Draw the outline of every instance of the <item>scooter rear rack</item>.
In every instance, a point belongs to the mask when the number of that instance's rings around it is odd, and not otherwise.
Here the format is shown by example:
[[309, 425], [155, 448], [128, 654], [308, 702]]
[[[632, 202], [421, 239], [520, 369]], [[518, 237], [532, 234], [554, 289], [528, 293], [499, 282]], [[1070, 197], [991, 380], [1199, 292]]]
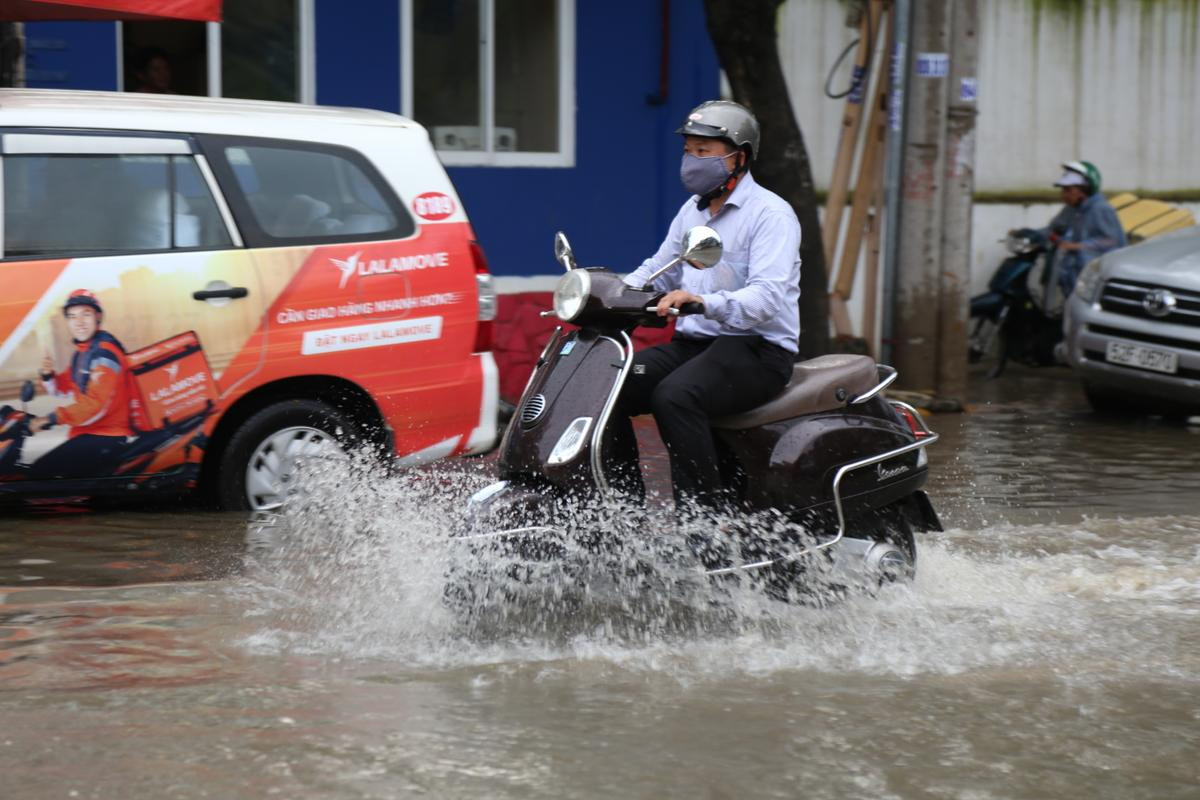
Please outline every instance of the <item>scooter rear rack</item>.
[[[841, 483], [846, 476], [854, 471], [886, 461], [926, 447], [939, 439], [939, 435], [931, 431], [915, 408], [901, 401], [888, 399], [893, 406], [906, 410], [921, 427], [917, 440], [907, 445], [870, 457], [846, 464], [839, 468], [832, 481], [832, 492], [838, 519], [838, 530], [832, 538], [809, 547], [771, 559], [703, 571], [708, 575], [736, 574], [787, 563], [796, 559], [834, 546], [844, 538], [847, 527], [841, 490]], [[892, 369], [890, 374], [875, 388], [850, 402], [859, 402], [874, 396], [897, 376]]]

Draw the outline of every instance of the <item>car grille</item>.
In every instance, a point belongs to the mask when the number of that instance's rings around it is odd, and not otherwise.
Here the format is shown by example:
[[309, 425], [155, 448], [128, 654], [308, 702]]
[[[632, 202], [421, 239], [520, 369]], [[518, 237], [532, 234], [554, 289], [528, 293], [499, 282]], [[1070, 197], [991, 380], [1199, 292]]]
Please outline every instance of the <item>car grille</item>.
[[546, 399], [544, 395], [540, 394], [535, 394], [528, 399], [524, 404], [521, 411], [521, 422], [525, 425], [531, 425], [539, 419], [545, 409]]
[[[1200, 327], [1200, 292], [1125, 280], [1110, 280], [1104, 286], [1100, 299], [1101, 308], [1106, 311], [1127, 316], [1195, 327]], [[1174, 298], [1174, 307], [1157, 314], [1150, 312], [1154, 307], [1153, 296], [1156, 292], [1167, 293]]]

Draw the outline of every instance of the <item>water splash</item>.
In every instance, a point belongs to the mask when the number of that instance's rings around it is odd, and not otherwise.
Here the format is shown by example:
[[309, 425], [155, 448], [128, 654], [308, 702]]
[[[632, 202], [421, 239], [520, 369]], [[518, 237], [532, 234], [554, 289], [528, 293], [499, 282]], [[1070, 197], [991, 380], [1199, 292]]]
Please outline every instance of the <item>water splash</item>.
[[[273, 525], [254, 528], [269, 544], [258, 549], [251, 587], [264, 622], [250, 647], [292, 650], [340, 659], [382, 659], [438, 667], [536, 661], [593, 660], [627, 669], [672, 673], [687, 681], [702, 675], [808, 670], [898, 675], [957, 674], [972, 670], [1047, 671], [1068, 680], [1120, 673], [1200, 675], [1200, 655], [1179, 642], [1177, 614], [1200, 614], [1200, 575], [1195, 546], [1200, 517], [1165, 518], [1153, 524], [1175, 532], [1164, 541], [1131, 541], [1121, 521], [1088, 520], [1076, 525], [1008, 526], [921, 536], [916, 579], [868, 594], [840, 592], [821, 570], [813, 570], [822, 589], [790, 603], [750, 582], [715, 582], [700, 575], [684, 544], [707, 521], [697, 517], [679, 526], [663, 512], [645, 517], [616, 502], [579, 508], [579, 518], [596, 526], [610, 546], [602, 558], [577, 543], [568, 560], [534, 561], [503, 549], [465, 553], [449, 534], [468, 525], [463, 511], [468, 496], [490, 481], [486, 469], [444, 465], [390, 476], [360, 461], [347, 472], [308, 476], [304, 492]], [[490, 589], [463, 600], [447, 596], [448, 579], [461, 574], [464, 555], [488, 575]], [[579, 572], [590, 558], [597, 570]], [[775, 523], [762, 517], [760, 533]]]

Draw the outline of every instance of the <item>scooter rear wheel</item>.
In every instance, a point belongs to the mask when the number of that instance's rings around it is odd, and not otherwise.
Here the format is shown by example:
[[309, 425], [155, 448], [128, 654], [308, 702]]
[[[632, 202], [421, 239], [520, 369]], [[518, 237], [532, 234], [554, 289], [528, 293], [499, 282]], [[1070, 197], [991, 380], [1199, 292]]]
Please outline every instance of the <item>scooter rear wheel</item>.
[[917, 563], [917, 553], [913, 526], [905, 512], [902, 501], [871, 512], [851, 523], [847, 536], [876, 542], [880, 547], [868, 554], [872, 563], [864, 564], [865, 570], [880, 587], [890, 583], [912, 579], [915, 574]]

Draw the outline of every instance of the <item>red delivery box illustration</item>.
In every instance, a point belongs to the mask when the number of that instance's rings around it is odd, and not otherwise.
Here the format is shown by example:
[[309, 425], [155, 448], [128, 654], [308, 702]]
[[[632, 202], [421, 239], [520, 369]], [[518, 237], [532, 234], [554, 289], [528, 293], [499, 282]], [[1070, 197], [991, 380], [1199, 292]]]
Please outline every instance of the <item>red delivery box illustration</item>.
[[198, 338], [194, 332], [187, 332], [127, 354], [128, 361], [140, 396], [142, 416], [148, 429], [161, 428], [197, 414], [209, 412], [218, 399], [217, 388]]

